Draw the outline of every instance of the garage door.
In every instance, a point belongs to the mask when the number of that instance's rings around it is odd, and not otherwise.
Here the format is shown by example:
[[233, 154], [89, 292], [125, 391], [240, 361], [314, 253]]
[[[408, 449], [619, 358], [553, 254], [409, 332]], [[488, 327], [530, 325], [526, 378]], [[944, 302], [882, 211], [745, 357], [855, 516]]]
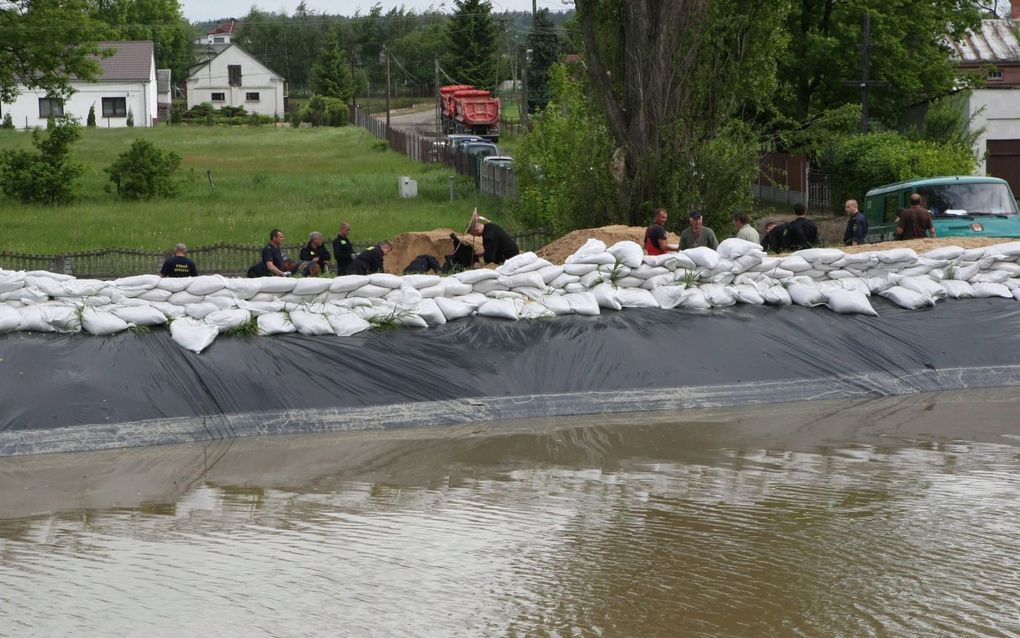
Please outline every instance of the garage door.
[[1020, 140], [987, 140], [987, 147], [988, 154], [986, 171], [988, 175], [1004, 179], [1008, 181], [1015, 196], [1020, 196]]

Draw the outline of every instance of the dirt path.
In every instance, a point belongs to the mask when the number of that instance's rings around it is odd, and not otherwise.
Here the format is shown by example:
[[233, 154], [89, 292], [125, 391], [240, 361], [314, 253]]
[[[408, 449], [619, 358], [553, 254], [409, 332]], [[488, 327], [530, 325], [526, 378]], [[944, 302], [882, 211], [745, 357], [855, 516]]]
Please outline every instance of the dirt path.
[[436, 119], [434, 106], [424, 104], [399, 111], [392, 111], [390, 121], [393, 128], [421, 135], [435, 136], [439, 134], [436, 128]]

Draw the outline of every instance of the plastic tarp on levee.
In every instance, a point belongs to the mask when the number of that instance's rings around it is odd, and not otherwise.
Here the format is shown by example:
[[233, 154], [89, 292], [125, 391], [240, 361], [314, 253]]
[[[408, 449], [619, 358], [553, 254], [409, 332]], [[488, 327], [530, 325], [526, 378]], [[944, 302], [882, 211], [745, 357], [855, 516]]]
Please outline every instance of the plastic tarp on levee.
[[421, 329], [370, 331], [343, 339], [292, 334], [266, 338], [221, 338], [199, 357], [175, 345], [166, 329], [101, 338], [78, 335], [11, 333], [0, 336], [0, 456], [110, 448], [274, 434], [433, 426], [481, 421], [566, 415], [674, 410], [703, 407], [904, 394], [953, 389], [1020, 386], [1020, 305], [1011, 299], [963, 299], [919, 310], [905, 310], [879, 298], [873, 302], [879, 316], [839, 315], [819, 308], [739, 305], [708, 311], [641, 309], [592, 317], [567, 316], [549, 320], [513, 322], [482, 318]]

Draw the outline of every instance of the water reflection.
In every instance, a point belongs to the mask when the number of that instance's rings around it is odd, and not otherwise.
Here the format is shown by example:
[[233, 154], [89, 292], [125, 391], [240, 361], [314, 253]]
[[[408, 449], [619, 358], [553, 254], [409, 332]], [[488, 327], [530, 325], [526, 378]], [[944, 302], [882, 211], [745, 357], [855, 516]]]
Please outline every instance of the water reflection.
[[535, 423], [506, 423], [428, 431], [311, 436], [0, 460], [0, 635], [278, 635], [427, 636], [1014, 635], [1020, 632], [1020, 533], [1017, 403], [1007, 392], [986, 391], [844, 403], [824, 403]]

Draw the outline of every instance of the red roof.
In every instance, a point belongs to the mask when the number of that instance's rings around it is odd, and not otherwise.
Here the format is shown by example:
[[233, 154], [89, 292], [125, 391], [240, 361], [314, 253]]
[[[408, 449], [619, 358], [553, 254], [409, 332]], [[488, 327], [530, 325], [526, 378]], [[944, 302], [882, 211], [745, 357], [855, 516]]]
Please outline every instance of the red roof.
[[238, 20], [231, 18], [232, 19], [222, 22], [210, 31], [209, 31], [208, 35], [224, 34], [233, 34], [237, 26]]

